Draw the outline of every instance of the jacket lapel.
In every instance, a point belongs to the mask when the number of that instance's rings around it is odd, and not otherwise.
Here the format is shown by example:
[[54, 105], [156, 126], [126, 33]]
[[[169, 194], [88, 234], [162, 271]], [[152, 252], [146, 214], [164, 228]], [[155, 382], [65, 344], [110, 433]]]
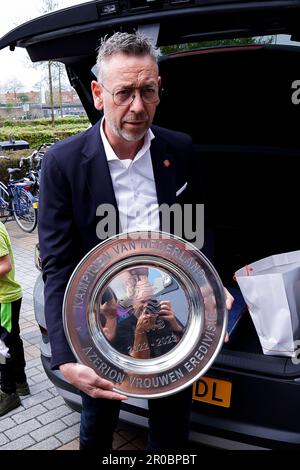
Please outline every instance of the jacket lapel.
[[151, 156], [156, 187], [158, 203], [159, 206], [164, 203], [171, 205], [176, 202], [176, 164], [173, 155], [169, 153], [165, 142], [157, 136], [151, 143]]
[[100, 124], [98, 121], [86, 134], [86, 141], [83, 149], [83, 153], [85, 158], [83, 162], [83, 169], [86, 173], [86, 183], [89, 189], [91, 197], [91, 200], [94, 204], [94, 212], [96, 216], [96, 211], [99, 205], [104, 204], [109, 204], [115, 208], [117, 218], [116, 223], [118, 232], [119, 218], [119, 214], [111, 177], [104, 148], [100, 134]]
[[[163, 204], [170, 206], [176, 202], [176, 175], [175, 160], [172, 154], [168, 152], [167, 146], [164, 140], [163, 141], [158, 135], [151, 143], [151, 156], [156, 187], [157, 197], [159, 207]], [[166, 231], [166, 227], [162, 220], [162, 215], [165, 211], [161, 210], [159, 211], [160, 227], [161, 230]], [[167, 231], [174, 232], [174, 230], [172, 222]]]

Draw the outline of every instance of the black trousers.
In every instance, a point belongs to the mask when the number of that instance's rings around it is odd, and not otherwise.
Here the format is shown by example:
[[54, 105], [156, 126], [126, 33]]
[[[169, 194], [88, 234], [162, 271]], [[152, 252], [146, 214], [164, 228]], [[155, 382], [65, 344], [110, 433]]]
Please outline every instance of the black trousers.
[[11, 303], [12, 309], [12, 325], [11, 332], [7, 332], [7, 330], [0, 326], [0, 336], [2, 340], [9, 349], [10, 358], [6, 358], [6, 363], [0, 365], [1, 377], [1, 390], [6, 393], [15, 393], [16, 389], [16, 383], [21, 383], [26, 380], [25, 369], [26, 362], [25, 361], [23, 343], [20, 337], [19, 319], [22, 299], [16, 301]]
[[[163, 398], [148, 400], [149, 412], [149, 423], [148, 442], [147, 449], [153, 451], [165, 451], [170, 450], [180, 452], [189, 448], [189, 429], [192, 398], [192, 387], [188, 387], [187, 389], [170, 396]], [[80, 433], [80, 450], [93, 451], [100, 453], [109, 452], [112, 448], [113, 434], [118, 422], [120, 407], [120, 402], [112, 400], [96, 399], [90, 397], [82, 392], [82, 407]]]

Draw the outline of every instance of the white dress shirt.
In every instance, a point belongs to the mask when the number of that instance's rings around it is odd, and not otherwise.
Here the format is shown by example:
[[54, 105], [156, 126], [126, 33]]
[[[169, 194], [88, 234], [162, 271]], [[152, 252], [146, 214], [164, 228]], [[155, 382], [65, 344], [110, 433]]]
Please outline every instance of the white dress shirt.
[[155, 137], [150, 128], [144, 137], [144, 143], [142, 147], [135, 156], [133, 160], [129, 159], [119, 159], [112, 148], [105, 135], [103, 127], [104, 118], [100, 126], [100, 131], [107, 159], [119, 212], [120, 222], [122, 232], [147, 230], [159, 230], [160, 225], [159, 220], [159, 213], [156, 188], [150, 151], [151, 140]]

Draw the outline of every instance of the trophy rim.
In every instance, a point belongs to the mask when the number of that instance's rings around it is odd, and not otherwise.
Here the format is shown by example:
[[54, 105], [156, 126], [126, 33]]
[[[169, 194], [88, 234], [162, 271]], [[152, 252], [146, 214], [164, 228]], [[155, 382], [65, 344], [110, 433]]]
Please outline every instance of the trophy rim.
[[[195, 247], [190, 243], [177, 236], [160, 231], [133, 231], [122, 233], [108, 238], [91, 249], [78, 264], [70, 277], [65, 293], [63, 304], [63, 321], [65, 333], [70, 347], [78, 362], [93, 368], [101, 377], [115, 383], [113, 390], [129, 397], [140, 398], [161, 398], [178, 392], [188, 387], [207, 372], [216, 358], [223, 344], [227, 325], [227, 313], [224, 288], [216, 270], [208, 259]], [[200, 327], [201, 321], [205, 328], [206, 320], [203, 320], [203, 307], [201, 315], [189, 310], [189, 317], [185, 333], [178, 343], [168, 352], [158, 357], [147, 359], [139, 359], [127, 356], [115, 350], [108, 342], [102, 333], [102, 338], [96, 345], [91, 331], [89, 331], [91, 343], [98, 353], [98, 361], [106, 362], [125, 373], [126, 381], [117, 383], [104, 374], [99, 372], [82, 354], [82, 343], [75, 338], [76, 333], [70, 320], [74, 307], [70, 315], [68, 312], [70, 308], [72, 289], [80, 277], [81, 271], [94, 256], [102, 253], [106, 247], [126, 241], [132, 237], [136, 240], [145, 239], [149, 240], [162, 239], [170, 243], [174, 242], [183, 247], [201, 262], [201, 269], [205, 268], [205, 277], [209, 273], [210, 281], [213, 280], [213, 295], [217, 300], [215, 309], [217, 314], [216, 325], [217, 334], [215, 342], [200, 367], [196, 368], [194, 359], [194, 369], [190, 375], [184, 375], [184, 379], [178, 378], [178, 384], [174, 378], [174, 371], [180, 375], [184, 369], [183, 360], [189, 357], [190, 353], [188, 349], [192, 343], [194, 352], [200, 344], [203, 331]], [[128, 267], [145, 265], [159, 269], [164, 269], [168, 272], [173, 270], [179, 273], [179, 278], [174, 277], [178, 281], [181, 275], [186, 277], [185, 282], [196, 283], [195, 278], [189, 273], [183, 272], [183, 267], [176, 265], [176, 270], [170, 260], [166, 261], [157, 255], [150, 255], [142, 250], [131, 257], [121, 256], [117, 263], [113, 263], [98, 277], [92, 290], [94, 296], [95, 285], [99, 291], [124, 266]], [[157, 375], [157, 371], [161, 374], [169, 375], [176, 385], [168, 387], [161, 386], [154, 390], [148, 386], [148, 380], [153, 380]], [[128, 384], [134, 374], [141, 378], [147, 386], [143, 388], [131, 390]], [[197, 332], [191, 332], [191, 323]], [[176, 357], [179, 353], [183, 355], [177, 361]], [[85, 328], [90, 329], [89, 320]], [[99, 281], [102, 277], [101, 284], [99, 288]], [[88, 304], [89, 310], [92, 305]], [[200, 298], [198, 294], [198, 302]]]

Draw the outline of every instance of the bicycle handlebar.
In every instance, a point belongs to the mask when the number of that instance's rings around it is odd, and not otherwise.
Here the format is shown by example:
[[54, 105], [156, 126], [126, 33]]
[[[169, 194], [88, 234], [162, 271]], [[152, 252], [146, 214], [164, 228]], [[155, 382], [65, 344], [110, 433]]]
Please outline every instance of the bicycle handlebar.
[[45, 152], [43, 152], [40, 150], [49, 148], [55, 143], [46, 143], [48, 142], [41, 144], [38, 148], [38, 149], [33, 151], [32, 154], [26, 157], [22, 157], [19, 162], [19, 167], [22, 168], [24, 161], [26, 161], [28, 160], [30, 165], [30, 169], [32, 169], [33, 162], [33, 158], [34, 159], [39, 163], [42, 158], [43, 158]]

